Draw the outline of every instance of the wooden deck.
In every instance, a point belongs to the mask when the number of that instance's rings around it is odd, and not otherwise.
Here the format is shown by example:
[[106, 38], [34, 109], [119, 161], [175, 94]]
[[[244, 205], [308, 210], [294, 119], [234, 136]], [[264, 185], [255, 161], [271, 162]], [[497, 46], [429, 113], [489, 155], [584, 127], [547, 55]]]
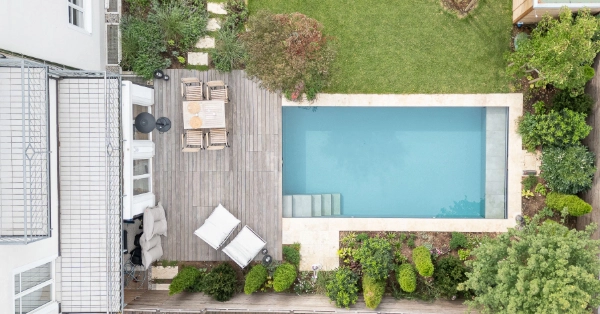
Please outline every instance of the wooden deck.
[[[181, 261], [209, 261], [230, 260], [225, 254], [210, 247], [193, 233], [205, 220], [216, 206], [220, 203], [242, 222], [228, 240], [232, 240], [244, 225], [248, 225], [267, 242], [266, 246], [273, 258], [281, 259], [282, 232], [281, 215], [281, 97], [262, 89], [254, 82], [246, 78], [243, 70], [224, 74], [214, 71], [166, 70], [165, 74], [171, 76], [169, 81], [157, 80], [154, 85], [155, 101], [152, 111], [156, 118], [165, 116], [171, 120], [172, 126], [168, 132], [160, 134], [155, 130], [152, 136], [156, 146], [156, 154], [153, 160], [153, 186], [157, 202], [161, 201], [167, 213], [168, 227], [167, 237], [162, 240], [164, 254], [161, 259]], [[231, 147], [215, 151], [204, 150], [198, 153], [181, 153], [181, 135], [183, 131], [182, 102], [180, 78], [194, 76], [205, 82], [212, 80], [223, 80], [229, 87], [230, 102], [226, 106], [226, 123]]]

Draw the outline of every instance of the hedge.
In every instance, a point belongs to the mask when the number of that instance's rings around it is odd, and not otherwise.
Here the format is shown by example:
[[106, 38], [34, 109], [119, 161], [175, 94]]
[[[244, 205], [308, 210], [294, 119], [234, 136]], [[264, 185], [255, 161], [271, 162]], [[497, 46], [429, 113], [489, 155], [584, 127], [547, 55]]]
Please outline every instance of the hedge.
[[178, 273], [173, 279], [169, 287], [169, 295], [172, 295], [180, 293], [193, 287], [197, 280], [201, 275], [201, 271], [194, 267], [185, 267], [178, 272]]
[[244, 291], [247, 294], [251, 294], [261, 288], [264, 283], [266, 282], [268, 274], [267, 269], [263, 265], [259, 264], [254, 266], [246, 276], [245, 280]]
[[363, 277], [363, 293], [365, 302], [367, 307], [371, 309], [376, 309], [380, 303], [383, 297], [385, 291], [386, 281], [384, 280], [376, 280], [369, 276], [365, 274]]
[[413, 250], [413, 261], [419, 274], [424, 277], [431, 277], [433, 273], [434, 269], [432, 262], [430, 253], [427, 248], [423, 246], [419, 246]]
[[296, 275], [297, 275], [295, 266], [288, 263], [284, 263], [279, 266], [276, 269], [273, 276], [273, 289], [277, 292], [281, 292], [289, 289], [296, 279]]
[[416, 275], [413, 268], [411, 264], [404, 264], [400, 265], [397, 271], [397, 279], [401, 289], [405, 292], [411, 293], [415, 291], [416, 287]]
[[561, 211], [565, 208], [567, 208], [569, 215], [577, 217], [588, 213], [592, 211], [592, 206], [577, 196], [575, 195], [571, 195], [563, 194], [555, 192], [552, 192], [547, 195], [546, 202], [547, 206], [552, 209], [559, 211]]

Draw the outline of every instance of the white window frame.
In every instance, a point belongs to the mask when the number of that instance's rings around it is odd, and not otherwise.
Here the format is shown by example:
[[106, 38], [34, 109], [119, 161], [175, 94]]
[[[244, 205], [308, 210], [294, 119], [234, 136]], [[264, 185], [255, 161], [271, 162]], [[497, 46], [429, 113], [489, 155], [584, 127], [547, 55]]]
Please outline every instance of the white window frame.
[[[56, 302], [55, 293], [56, 289], [55, 284], [55, 276], [57, 255], [53, 255], [53, 256], [42, 259], [30, 264], [14, 269], [11, 281], [13, 299], [12, 297], [12, 309], [14, 310], [16, 305], [15, 301], [33, 292], [51, 285], [51, 301], [36, 309], [28, 313], [32, 314], [51, 313], [56, 307]], [[51, 279], [46, 281], [19, 293], [15, 295], [15, 282], [14, 278], [15, 276], [42, 265], [46, 264], [51, 262]]]
[[[133, 187], [133, 182], [138, 179], [141, 179], [148, 178], [148, 192], [143, 193], [135, 195], [132, 192], [132, 196], [140, 196], [148, 194], [153, 193], [152, 176], [152, 158], [137, 158], [132, 160], [132, 167], [133, 167], [133, 163], [137, 160], [148, 160], [148, 172], [147, 174], [139, 175], [133, 175], [132, 177], [132, 181], [131, 182]], [[132, 174], [136, 171], [132, 168]]]
[[69, 11], [73, 8], [77, 10], [82, 12], [82, 25], [78, 26], [71, 23], [69, 19], [69, 15], [67, 13], [66, 19], [68, 24], [70, 28], [81, 31], [88, 34], [92, 34], [92, 5], [91, 0], [81, 0], [82, 4], [81, 6], [77, 5], [73, 3], [68, 0], [66, 0]]

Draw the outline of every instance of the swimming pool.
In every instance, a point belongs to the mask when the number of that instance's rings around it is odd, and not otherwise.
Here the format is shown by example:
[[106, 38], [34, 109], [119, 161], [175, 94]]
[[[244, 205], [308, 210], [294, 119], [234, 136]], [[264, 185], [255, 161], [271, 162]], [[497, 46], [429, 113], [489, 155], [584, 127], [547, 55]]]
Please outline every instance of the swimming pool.
[[295, 107], [287, 106], [282, 108], [283, 154], [283, 195], [339, 193], [341, 197], [341, 217], [418, 217], [485, 218], [486, 178], [486, 107], [379, 107], [375, 108], [357, 107]]

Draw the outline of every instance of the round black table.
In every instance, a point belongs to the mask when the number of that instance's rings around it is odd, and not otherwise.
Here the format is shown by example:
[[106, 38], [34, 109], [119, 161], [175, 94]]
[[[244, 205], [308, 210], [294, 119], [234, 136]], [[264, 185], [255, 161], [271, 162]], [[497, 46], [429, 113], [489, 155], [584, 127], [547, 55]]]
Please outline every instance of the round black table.
[[171, 127], [171, 120], [166, 117], [161, 117], [156, 120], [156, 129], [161, 133], [167, 132]]
[[155, 119], [153, 115], [149, 113], [145, 112], [138, 114], [135, 119], [135, 124], [134, 124], [137, 130], [142, 133], [150, 133], [155, 127]]

